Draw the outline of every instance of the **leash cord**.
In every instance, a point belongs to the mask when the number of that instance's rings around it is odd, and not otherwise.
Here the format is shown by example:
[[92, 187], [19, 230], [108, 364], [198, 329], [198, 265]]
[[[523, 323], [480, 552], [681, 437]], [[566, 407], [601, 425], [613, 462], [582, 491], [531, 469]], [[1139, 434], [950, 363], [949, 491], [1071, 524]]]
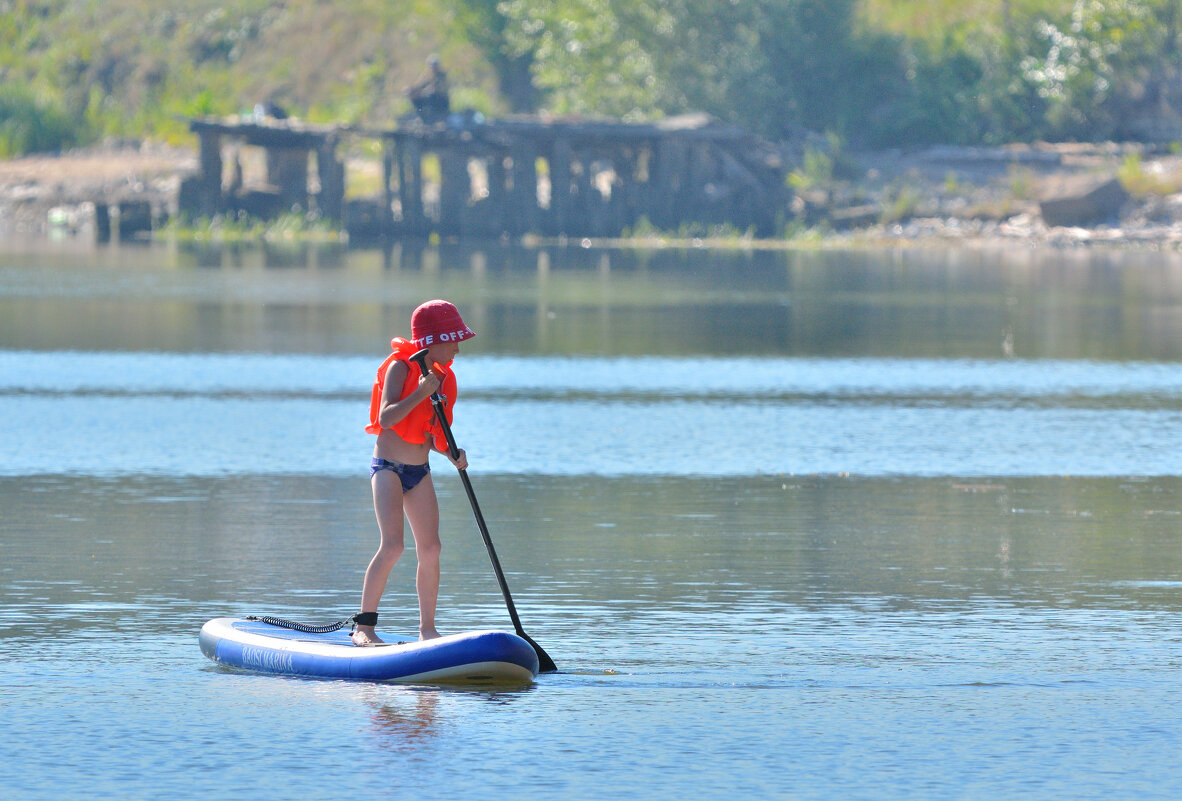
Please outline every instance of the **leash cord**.
[[306, 633], [330, 633], [341, 629], [355, 622], [355, 616], [331, 624], [318, 626], [267, 616], [258, 616], [252, 615], [246, 617], [245, 620], [265, 623], [270, 625]]

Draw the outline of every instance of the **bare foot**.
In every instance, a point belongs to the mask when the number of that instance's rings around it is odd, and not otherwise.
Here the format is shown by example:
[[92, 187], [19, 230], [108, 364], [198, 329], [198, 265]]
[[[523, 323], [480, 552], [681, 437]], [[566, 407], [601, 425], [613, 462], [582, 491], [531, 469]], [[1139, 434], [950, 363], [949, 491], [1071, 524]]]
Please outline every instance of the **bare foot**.
[[443, 636], [433, 627], [427, 629], [421, 628], [419, 640], [424, 641], [439, 638]]
[[349, 637], [356, 646], [372, 646], [384, 643], [376, 634], [373, 627], [367, 627], [357, 626]]

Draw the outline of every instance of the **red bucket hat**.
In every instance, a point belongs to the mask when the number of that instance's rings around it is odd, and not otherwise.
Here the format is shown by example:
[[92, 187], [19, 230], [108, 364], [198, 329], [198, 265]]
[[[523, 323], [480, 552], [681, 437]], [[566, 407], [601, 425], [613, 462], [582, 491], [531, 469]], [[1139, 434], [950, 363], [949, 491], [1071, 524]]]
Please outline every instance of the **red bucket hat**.
[[467, 327], [455, 305], [444, 300], [437, 299], [423, 303], [414, 310], [411, 321], [412, 341], [415, 347], [420, 348], [443, 342], [458, 342], [474, 337], [475, 333]]

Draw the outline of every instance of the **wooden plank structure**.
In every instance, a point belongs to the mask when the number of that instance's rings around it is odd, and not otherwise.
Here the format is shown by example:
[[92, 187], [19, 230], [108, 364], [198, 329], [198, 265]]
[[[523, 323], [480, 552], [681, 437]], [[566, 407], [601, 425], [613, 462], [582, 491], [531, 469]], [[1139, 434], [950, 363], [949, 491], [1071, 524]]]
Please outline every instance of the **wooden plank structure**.
[[[200, 137], [200, 172], [182, 192], [180, 210], [204, 215], [245, 207], [240, 189], [223, 186], [222, 139], [226, 137], [266, 148], [272, 208], [316, 208], [323, 216], [342, 222], [353, 237], [427, 236], [517, 237], [528, 234], [575, 237], [613, 237], [645, 221], [664, 231], [725, 224], [766, 235], [772, 233], [789, 197], [785, 184], [787, 166], [776, 148], [754, 136], [699, 113], [650, 123], [522, 117], [488, 120], [472, 112], [451, 114], [446, 123], [427, 125], [414, 118], [391, 130], [305, 125], [286, 120], [191, 120], [191, 129]], [[346, 135], [378, 140], [382, 147], [382, 195], [376, 199], [345, 201], [345, 172], [336, 149]], [[311, 153], [315, 153], [320, 191], [310, 196], [307, 177]], [[425, 165], [432, 158], [437, 164], [438, 181], [427, 181]]]
[[[180, 212], [203, 217], [243, 211], [264, 219], [293, 209], [316, 211], [326, 218], [339, 221], [344, 220], [345, 168], [336, 153], [345, 129], [340, 126], [313, 125], [291, 120], [266, 117], [191, 119], [189, 128], [199, 137], [199, 172], [182, 183], [178, 205]], [[226, 137], [239, 144], [261, 147], [266, 151], [266, 184], [260, 188], [246, 188], [241, 185], [241, 165], [235, 163], [229, 183], [224, 180], [223, 145]], [[319, 189], [314, 195], [309, 190], [309, 159], [314, 153]]]

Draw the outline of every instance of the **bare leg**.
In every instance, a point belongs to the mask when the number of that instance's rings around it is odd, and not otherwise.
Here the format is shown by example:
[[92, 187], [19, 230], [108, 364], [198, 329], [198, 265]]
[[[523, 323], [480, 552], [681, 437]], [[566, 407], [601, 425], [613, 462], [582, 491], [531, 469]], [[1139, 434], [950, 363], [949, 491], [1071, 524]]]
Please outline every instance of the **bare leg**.
[[420, 640], [434, 639], [440, 636], [435, 624], [435, 615], [440, 583], [440, 563], [441, 543], [439, 535], [439, 515], [438, 504], [431, 476], [427, 475], [420, 483], [405, 495], [405, 514], [410, 523], [415, 545], [417, 562], [416, 581], [420, 613]]
[[[379, 547], [366, 570], [363, 586], [361, 606], [361, 612], [377, 612], [390, 573], [404, 551], [403, 495], [400, 480], [392, 471], [383, 470], [376, 473], [371, 480], [375, 512], [381, 537]], [[376, 635], [372, 626], [357, 625], [352, 636], [354, 642], [360, 645], [382, 642]]]

